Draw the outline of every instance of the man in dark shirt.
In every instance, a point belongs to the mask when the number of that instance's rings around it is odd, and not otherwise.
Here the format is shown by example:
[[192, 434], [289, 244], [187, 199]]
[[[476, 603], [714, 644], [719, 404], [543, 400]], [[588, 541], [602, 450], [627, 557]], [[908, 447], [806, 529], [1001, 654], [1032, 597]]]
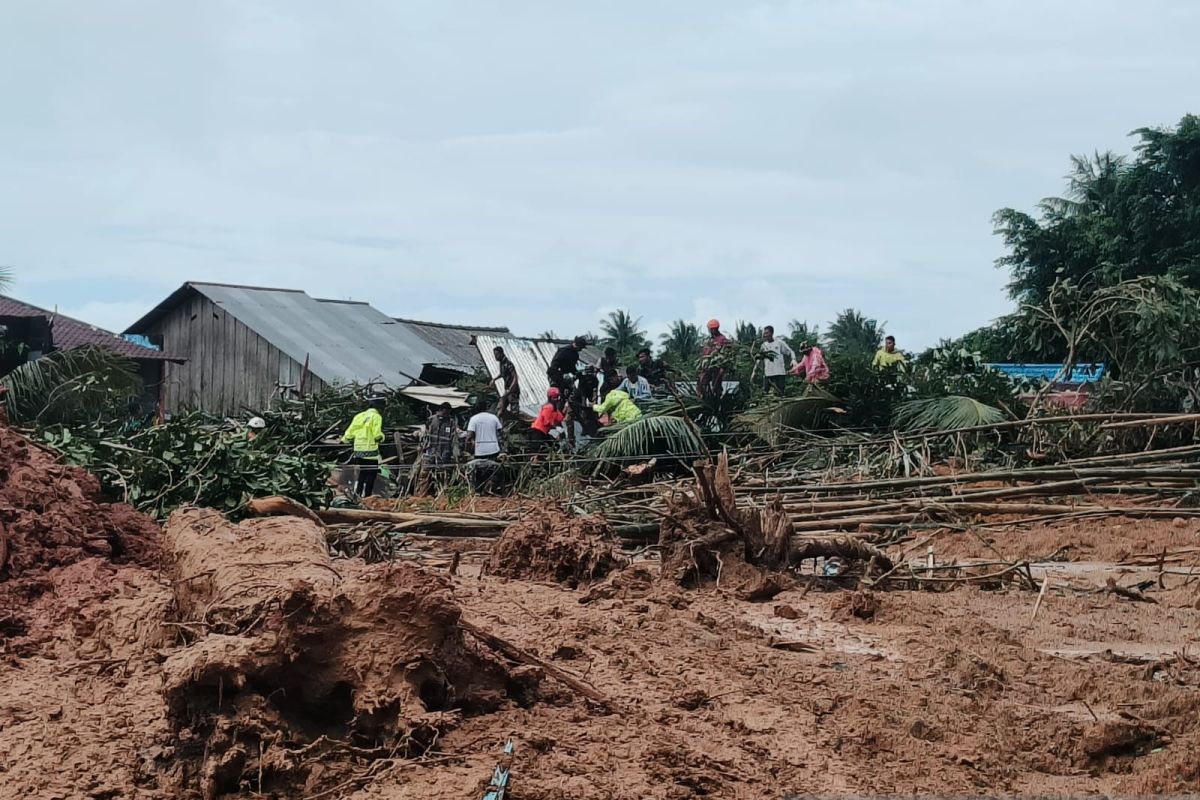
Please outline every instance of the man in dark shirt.
[[644, 348], [637, 353], [639, 375], [645, 378], [652, 387], [662, 386], [666, 381], [666, 366], [661, 359], [653, 359], [649, 348]]
[[560, 347], [555, 353], [550, 363], [547, 373], [550, 385], [559, 389], [563, 396], [569, 396], [573, 388], [573, 384], [577, 374], [580, 354], [587, 344], [585, 337], [577, 336], [570, 344]]
[[605, 395], [619, 384], [622, 378], [615, 349], [611, 347], [606, 347], [604, 353], [597, 366], [599, 373], [599, 399], [602, 400]]
[[515, 366], [508, 358], [503, 348], [497, 346], [493, 349], [493, 354], [498, 364], [499, 374], [496, 379], [502, 382], [503, 386], [497, 410], [497, 416], [504, 419], [510, 415], [515, 415], [520, 409], [520, 389], [518, 376]]

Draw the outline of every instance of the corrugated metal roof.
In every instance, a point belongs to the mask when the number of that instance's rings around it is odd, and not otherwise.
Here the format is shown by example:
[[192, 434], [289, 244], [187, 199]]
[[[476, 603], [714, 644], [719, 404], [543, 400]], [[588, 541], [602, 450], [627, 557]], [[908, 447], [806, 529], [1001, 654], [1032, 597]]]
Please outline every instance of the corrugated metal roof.
[[[549, 385], [547, 374], [550, 361], [558, 348], [567, 342], [559, 341], [535, 340], [512, 336], [484, 335], [475, 336], [477, 350], [484, 363], [489, 375], [496, 379], [499, 375], [499, 366], [492, 352], [495, 347], [501, 347], [516, 368], [521, 389], [520, 410], [534, 418], [545, 400]], [[587, 347], [581, 354], [581, 362], [593, 364], [597, 363], [602, 353], [595, 348]], [[497, 381], [499, 389], [503, 391], [503, 381]]]
[[28, 318], [33, 317], [43, 317], [49, 321], [51, 328], [51, 340], [55, 349], [68, 350], [90, 345], [101, 347], [128, 358], [146, 360], [178, 360], [157, 349], [148, 348], [127, 340], [117, 334], [62, 314], [41, 308], [4, 296], [0, 296], [0, 316]]
[[444, 403], [449, 403], [454, 409], [464, 409], [469, 407], [469, 394], [451, 387], [443, 387], [415, 385], [400, 390], [400, 393], [406, 396], [435, 406]]
[[394, 387], [406, 386], [419, 375], [424, 365], [444, 363], [447, 356], [407, 328], [364, 302], [314, 299], [302, 291], [270, 289], [199, 283], [188, 284], [298, 363], [308, 362], [311, 373], [327, 383], [378, 382]]
[[447, 360], [440, 366], [457, 366], [472, 370], [485, 366], [473, 342], [474, 337], [480, 335], [488, 335], [511, 336], [511, 331], [505, 327], [469, 326], [452, 325], [399, 318], [395, 318], [397, 322], [408, 328], [418, 336], [431, 345], [447, 355]]

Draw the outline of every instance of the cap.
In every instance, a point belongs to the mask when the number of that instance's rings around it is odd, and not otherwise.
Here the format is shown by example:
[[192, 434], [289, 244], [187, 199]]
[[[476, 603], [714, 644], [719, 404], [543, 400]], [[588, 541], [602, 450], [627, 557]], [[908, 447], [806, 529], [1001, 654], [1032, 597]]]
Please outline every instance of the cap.
[[550, 387], [547, 392], [547, 397], [551, 399], [557, 399], [560, 395], [560, 390], [556, 387]]
[[262, 418], [257, 416], [249, 419], [247, 426], [248, 428], [258, 430], [265, 429], [266, 425], [266, 421]]
[[710, 330], [715, 330], [720, 328], [720, 322], [716, 319], [710, 319], [707, 324], [707, 328]]

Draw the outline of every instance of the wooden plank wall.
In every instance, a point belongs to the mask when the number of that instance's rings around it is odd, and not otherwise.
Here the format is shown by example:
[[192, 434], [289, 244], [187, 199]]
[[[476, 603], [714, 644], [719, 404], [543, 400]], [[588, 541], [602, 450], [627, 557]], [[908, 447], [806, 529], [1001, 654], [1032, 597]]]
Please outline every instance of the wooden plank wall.
[[[165, 411], [172, 412], [188, 409], [200, 409], [214, 414], [243, 415], [247, 408], [258, 410], [266, 408], [277, 398], [276, 383], [298, 384], [303, 366], [273, 346], [226, 311], [196, 291], [152, 327], [151, 334], [160, 337], [164, 350], [188, 359], [184, 364], [166, 364]], [[310, 375], [307, 389], [318, 390], [324, 384]]]

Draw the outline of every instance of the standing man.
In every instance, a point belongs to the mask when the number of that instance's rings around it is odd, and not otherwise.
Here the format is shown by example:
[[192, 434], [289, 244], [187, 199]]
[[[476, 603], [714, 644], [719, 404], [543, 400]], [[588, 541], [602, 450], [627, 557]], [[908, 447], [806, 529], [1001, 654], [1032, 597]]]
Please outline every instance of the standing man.
[[502, 429], [501, 420], [489, 411], [481, 402], [476, 408], [476, 413], [469, 419], [467, 427], [467, 445], [473, 449], [474, 458], [468, 465], [468, 474], [473, 490], [477, 493], [490, 486], [498, 470], [498, 461], [501, 453]]
[[353, 449], [349, 464], [358, 467], [354, 491], [359, 498], [371, 496], [380, 466], [379, 445], [384, 439], [382, 428], [382, 411], [384, 404], [383, 398], [371, 398], [368, 402], [368, 408], [355, 416], [343, 435], [342, 442], [352, 443]]
[[725, 371], [724, 366], [712, 366], [707, 364], [707, 360], [715, 356], [724, 348], [730, 344], [730, 340], [720, 331], [720, 322], [716, 319], [711, 319], [707, 324], [709, 339], [703, 347], [702, 356], [702, 361], [705, 365], [700, 371], [697, 386], [697, 393], [700, 398], [710, 397], [718, 399], [722, 396]]
[[763, 339], [759, 346], [759, 353], [763, 358], [763, 371], [762, 388], [764, 393], [774, 390], [778, 395], [783, 395], [785, 389], [788, 369], [787, 364], [788, 360], [795, 362], [797, 357], [785, 340], [775, 339], [773, 326], [767, 324], [763, 329]]
[[572, 342], [559, 348], [552, 358], [547, 373], [550, 385], [559, 389], [564, 397], [569, 396], [573, 387], [574, 380], [577, 376], [580, 355], [587, 345], [586, 338], [577, 335]]
[[877, 351], [872, 362], [873, 366], [880, 369], [886, 369], [897, 365], [906, 363], [906, 358], [903, 353], [897, 350], [895, 345], [896, 343], [894, 336], [889, 335], [885, 338], [884, 347]]
[[638, 368], [639, 374], [646, 379], [652, 388], [656, 388], [666, 383], [666, 366], [662, 359], [654, 359], [649, 348], [643, 348], [637, 352]]
[[439, 485], [443, 480], [445, 475], [457, 461], [459, 430], [449, 403], [442, 403], [428, 420], [422, 444], [422, 471], [417, 493], [425, 494], [429, 487], [431, 478], [436, 475]]
[[493, 349], [493, 354], [498, 363], [499, 374], [495, 380], [502, 382], [503, 386], [497, 409], [497, 416], [502, 419], [511, 414], [515, 415], [520, 409], [520, 388], [518, 374], [514, 364], [508, 358], [502, 347], [497, 346]]

